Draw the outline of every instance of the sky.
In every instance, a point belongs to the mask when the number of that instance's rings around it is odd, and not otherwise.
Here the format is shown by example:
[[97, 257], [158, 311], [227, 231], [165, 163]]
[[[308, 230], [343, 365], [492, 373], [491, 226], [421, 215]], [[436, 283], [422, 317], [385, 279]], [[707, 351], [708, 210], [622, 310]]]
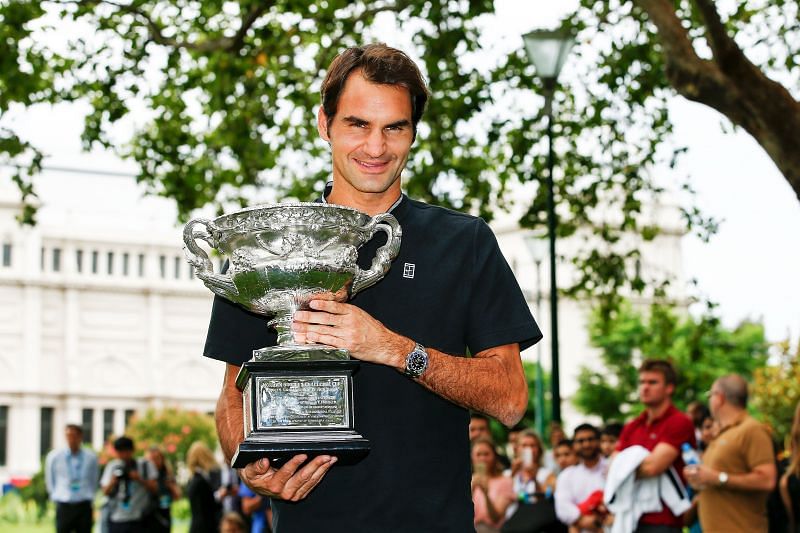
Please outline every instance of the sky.
[[[732, 327], [744, 319], [764, 320], [768, 340], [777, 341], [791, 337], [796, 343], [800, 334], [800, 202], [764, 151], [745, 132], [723, 133], [721, 116], [710, 108], [676, 97], [670, 104], [677, 142], [690, 148], [676, 170], [656, 169], [670, 179], [670, 171], [676, 178], [689, 174], [697, 194], [697, 203], [705, 213], [721, 221], [720, 231], [707, 244], [692, 236], [685, 237], [683, 243], [685, 277], [697, 279], [697, 293], [719, 303], [718, 310], [726, 326]], [[81, 151], [79, 136], [84, 108], [75, 104], [35, 110], [16, 115], [11, 122], [3, 122], [48, 152], [47, 165], [133, 173], [136, 169], [132, 163], [120, 161], [110, 153], [98, 151], [87, 154]], [[498, 48], [522, 47], [521, 35], [530, 30], [555, 26], [559, 18], [575, 5], [574, 1], [549, 2], [542, 0], [496, 0], [497, 21], [488, 24]], [[61, 200], [84, 198], [92, 191], [71, 191], [67, 189]], [[386, 35], [388, 44], [403, 43], [404, 36]], [[134, 192], [136, 188], [123, 178], [119, 178], [121, 188]]]

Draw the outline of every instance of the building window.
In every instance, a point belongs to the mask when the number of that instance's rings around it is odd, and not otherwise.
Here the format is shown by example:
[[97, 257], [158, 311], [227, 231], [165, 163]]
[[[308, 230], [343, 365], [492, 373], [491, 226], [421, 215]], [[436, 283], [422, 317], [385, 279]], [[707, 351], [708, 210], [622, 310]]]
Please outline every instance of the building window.
[[42, 407], [40, 411], [40, 456], [44, 456], [53, 448], [53, 427], [54, 407]]
[[12, 263], [12, 245], [9, 243], [4, 243], [2, 250], [2, 265], [5, 267], [10, 267]]
[[82, 270], [83, 258], [83, 250], [78, 249], [77, 251], [76, 249], [76, 272], [81, 273], [83, 269]]
[[91, 271], [94, 275], [98, 273], [99, 265], [99, 252], [95, 250], [96, 251], [92, 251], [91, 267]]
[[194, 266], [190, 265], [189, 266], [189, 279], [194, 279], [195, 277], [195, 270]]
[[61, 269], [61, 248], [53, 248], [52, 253], [52, 268], [54, 272], [59, 272]]
[[159, 265], [160, 275], [162, 279], [167, 277], [166, 276], [166, 256], [162, 255], [159, 258]]
[[46, 251], [44, 247], [43, 246], [40, 250], [40, 270], [43, 271], [45, 270], [45, 259]]
[[113, 434], [114, 430], [114, 415], [115, 413], [113, 409], [103, 409], [103, 443], [107, 442], [108, 438]]
[[5, 405], [1, 405], [0, 408], [0, 466], [7, 466], [7, 448], [8, 426], [8, 415], [9, 407]]
[[123, 253], [122, 258], [122, 273], [125, 277], [129, 275], [129, 253], [125, 252], [127, 253]]
[[114, 253], [112, 252], [108, 252], [107, 255], [107, 274], [112, 276], [113, 272], [114, 258]]
[[139, 277], [144, 277], [145, 267], [145, 258], [144, 254], [138, 254], [138, 273]]
[[83, 439], [83, 443], [91, 445], [92, 441], [93, 430], [94, 424], [94, 410], [90, 408], [84, 408], [82, 411], [82, 421]]
[[180, 277], [181, 261], [180, 257], [175, 257], [174, 260], [174, 275], [175, 279], [179, 279]]
[[126, 409], [124, 412], [124, 418], [126, 431], [128, 430], [131, 419], [135, 414], [135, 410], [131, 409]]

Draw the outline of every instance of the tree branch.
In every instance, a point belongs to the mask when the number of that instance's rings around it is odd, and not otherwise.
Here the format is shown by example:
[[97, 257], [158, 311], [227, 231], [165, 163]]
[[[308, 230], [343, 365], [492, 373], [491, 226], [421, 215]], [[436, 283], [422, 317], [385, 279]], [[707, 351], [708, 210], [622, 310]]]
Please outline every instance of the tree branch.
[[253, 7], [242, 17], [241, 25], [233, 37], [221, 37], [195, 43], [169, 38], [164, 35], [164, 29], [143, 9], [133, 5], [122, 4], [111, 0], [61, 0], [63, 4], [72, 3], [82, 5], [102, 3], [114, 7], [123, 12], [133, 15], [144, 23], [147, 28], [150, 38], [154, 42], [161, 45], [174, 48], [179, 48], [201, 52], [224, 51], [235, 52], [241, 49], [247, 32], [255, 22], [269, 7], [265, 1]]
[[685, 97], [709, 106], [722, 113], [753, 136], [771, 157], [800, 198], [800, 135], [800, 105], [783, 86], [772, 80], [750, 61], [727, 32], [711, 0], [694, 0], [706, 24], [706, 31], [715, 56], [712, 61], [701, 60], [694, 51], [691, 39], [676, 13], [672, 0], [634, 0], [656, 27], [662, 44], [667, 77], [675, 89]]
[[718, 13], [716, 6], [712, 0], [693, 0], [703, 19], [709, 44], [712, 49], [715, 61], [722, 71], [727, 73], [744, 69], [749, 69], [761, 75], [761, 70], [752, 64], [728, 32]]

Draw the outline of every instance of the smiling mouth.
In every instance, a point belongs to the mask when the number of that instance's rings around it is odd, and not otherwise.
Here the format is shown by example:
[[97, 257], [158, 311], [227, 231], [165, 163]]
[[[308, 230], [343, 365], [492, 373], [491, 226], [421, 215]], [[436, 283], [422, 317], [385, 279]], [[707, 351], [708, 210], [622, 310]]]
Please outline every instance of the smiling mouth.
[[358, 166], [368, 171], [380, 171], [385, 169], [388, 165], [389, 161], [366, 161], [358, 159], [354, 159]]

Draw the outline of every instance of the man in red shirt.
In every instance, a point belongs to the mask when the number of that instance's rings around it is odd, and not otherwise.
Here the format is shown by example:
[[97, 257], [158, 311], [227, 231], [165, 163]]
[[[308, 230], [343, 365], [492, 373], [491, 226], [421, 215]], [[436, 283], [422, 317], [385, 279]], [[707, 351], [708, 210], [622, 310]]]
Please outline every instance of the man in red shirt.
[[[692, 421], [674, 406], [671, 399], [676, 387], [677, 377], [676, 371], [668, 360], [649, 359], [644, 361], [639, 370], [639, 397], [645, 408], [643, 413], [626, 424], [623, 429], [616, 447], [617, 452], [637, 444], [651, 451], [639, 467], [636, 474], [641, 478], [660, 476], [673, 465], [678, 475], [682, 475], [683, 463], [680, 452], [683, 443], [690, 443], [694, 448], [695, 444], [694, 427]], [[683, 525], [682, 516], [675, 516], [662, 501], [663, 508], [661, 512], [643, 514], [635, 533], [681, 533]]]

